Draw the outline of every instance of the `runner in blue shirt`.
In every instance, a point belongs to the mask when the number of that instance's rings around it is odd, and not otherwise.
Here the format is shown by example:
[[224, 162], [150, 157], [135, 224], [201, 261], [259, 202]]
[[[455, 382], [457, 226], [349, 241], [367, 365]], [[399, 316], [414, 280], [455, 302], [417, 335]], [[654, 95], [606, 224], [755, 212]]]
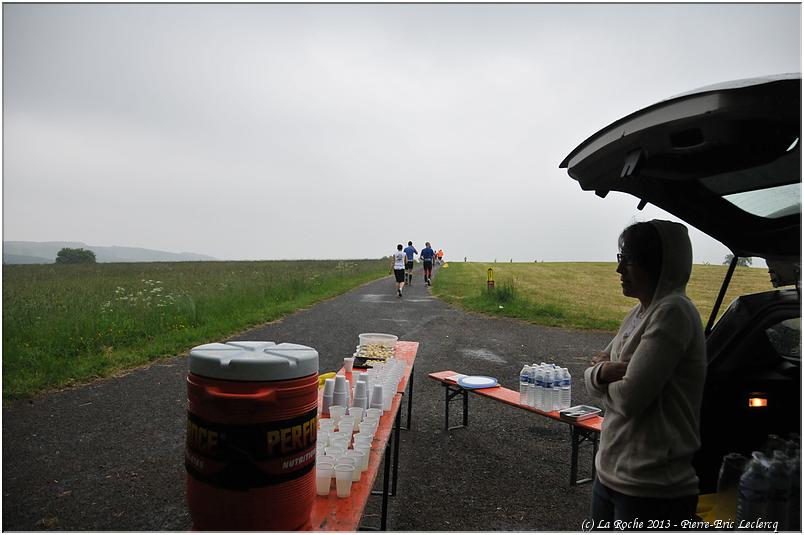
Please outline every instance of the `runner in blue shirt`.
[[414, 261], [414, 255], [419, 253], [413, 246], [412, 241], [408, 241], [408, 246], [404, 250], [406, 257], [405, 269], [406, 273], [406, 281], [408, 285], [412, 284], [412, 276]]
[[423, 262], [424, 278], [425, 282], [429, 287], [431, 284], [431, 278], [432, 274], [433, 260], [435, 256], [435, 253], [431, 247], [430, 242], [426, 242], [426, 247], [422, 250], [420, 254], [420, 258]]

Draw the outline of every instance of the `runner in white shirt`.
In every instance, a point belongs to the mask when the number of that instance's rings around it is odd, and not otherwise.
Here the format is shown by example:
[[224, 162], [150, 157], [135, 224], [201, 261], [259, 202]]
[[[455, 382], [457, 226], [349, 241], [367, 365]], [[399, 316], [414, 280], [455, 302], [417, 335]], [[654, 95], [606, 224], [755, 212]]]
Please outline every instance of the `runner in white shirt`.
[[393, 267], [395, 278], [397, 285], [398, 297], [402, 298], [402, 289], [405, 283], [405, 267], [406, 255], [403, 249], [403, 245], [398, 243], [397, 250], [393, 255]]

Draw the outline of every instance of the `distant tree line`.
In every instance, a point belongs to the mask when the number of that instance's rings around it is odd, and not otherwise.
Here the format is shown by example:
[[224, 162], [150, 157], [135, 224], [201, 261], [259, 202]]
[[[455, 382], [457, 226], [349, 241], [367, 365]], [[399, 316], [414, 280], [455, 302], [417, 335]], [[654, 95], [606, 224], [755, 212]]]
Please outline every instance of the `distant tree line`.
[[90, 250], [86, 250], [82, 248], [62, 248], [57, 254], [55, 261], [58, 264], [91, 264], [96, 263], [95, 253]]

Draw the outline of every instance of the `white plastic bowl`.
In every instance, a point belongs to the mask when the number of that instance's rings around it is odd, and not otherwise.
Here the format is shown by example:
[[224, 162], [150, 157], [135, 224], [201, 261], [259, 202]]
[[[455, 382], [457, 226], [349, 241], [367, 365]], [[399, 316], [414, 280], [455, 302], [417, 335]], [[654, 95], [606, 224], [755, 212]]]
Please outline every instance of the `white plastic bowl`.
[[379, 333], [363, 333], [359, 335], [359, 342], [361, 346], [365, 346], [375, 344], [393, 348], [398, 340], [398, 336], [389, 334]]

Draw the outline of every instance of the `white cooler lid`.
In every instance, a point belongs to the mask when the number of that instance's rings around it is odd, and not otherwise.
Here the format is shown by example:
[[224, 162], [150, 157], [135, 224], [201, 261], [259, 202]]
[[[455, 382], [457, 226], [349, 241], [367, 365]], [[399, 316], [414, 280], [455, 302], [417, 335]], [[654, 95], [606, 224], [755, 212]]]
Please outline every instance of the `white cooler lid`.
[[299, 378], [318, 373], [318, 354], [315, 349], [301, 345], [289, 343], [278, 344], [268, 341], [235, 341], [235, 342], [203, 344], [190, 350], [189, 367], [191, 373], [208, 378], [247, 381], [273, 381]]

